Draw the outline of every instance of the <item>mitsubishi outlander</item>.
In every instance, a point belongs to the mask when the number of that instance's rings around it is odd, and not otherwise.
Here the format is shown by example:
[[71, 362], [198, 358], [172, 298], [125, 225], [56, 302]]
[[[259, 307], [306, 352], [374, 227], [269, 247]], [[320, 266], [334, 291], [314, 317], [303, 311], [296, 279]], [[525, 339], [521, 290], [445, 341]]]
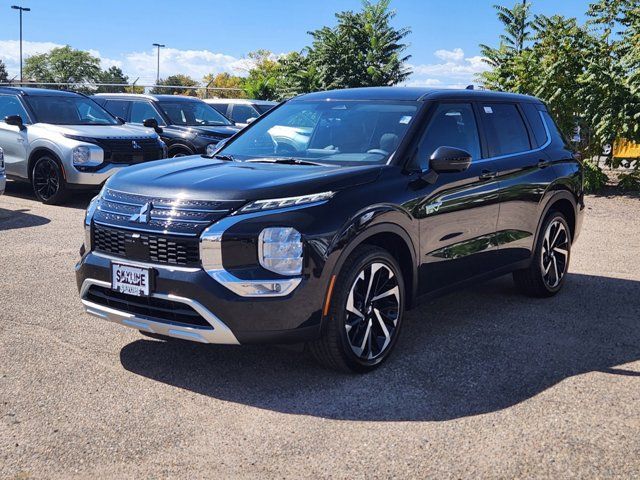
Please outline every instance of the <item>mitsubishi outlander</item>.
[[[406, 310], [426, 298], [457, 291], [468, 284], [510, 273], [523, 293], [543, 298], [557, 294], [567, 280], [571, 249], [580, 231], [584, 208], [582, 165], [572, 153], [542, 102], [532, 97], [483, 91], [383, 87], [321, 92], [299, 96], [276, 107], [230, 139], [211, 157], [195, 156], [134, 166], [112, 176], [86, 211], [84, 243], [75, 275], [86, 312], [163, 339], [174, 338], [214, 344], [303, 343], [322, 364], [340, 371], [367, 372], [386, 360], [397, 345]], [[283, 149], [270, 133], [282, 126], [308, 130], [306, 141]]]

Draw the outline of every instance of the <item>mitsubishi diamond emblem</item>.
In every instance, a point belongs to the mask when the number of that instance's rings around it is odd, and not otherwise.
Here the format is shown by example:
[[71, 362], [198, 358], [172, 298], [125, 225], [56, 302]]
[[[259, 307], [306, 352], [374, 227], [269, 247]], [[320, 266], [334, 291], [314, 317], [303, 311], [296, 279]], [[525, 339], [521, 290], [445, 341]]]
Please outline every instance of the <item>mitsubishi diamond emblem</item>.
[[147, 202], [141, 207], [139, 212], [132, 215], [129, 220], [130, 222], [141, 223], [148, 223], [151, 219], [151, 213], [153, 206], [151, 202]]
[[134, 150], [136, 149], [140, 149], [142, 148], [134, 139], [132, 142], [132, 147]]

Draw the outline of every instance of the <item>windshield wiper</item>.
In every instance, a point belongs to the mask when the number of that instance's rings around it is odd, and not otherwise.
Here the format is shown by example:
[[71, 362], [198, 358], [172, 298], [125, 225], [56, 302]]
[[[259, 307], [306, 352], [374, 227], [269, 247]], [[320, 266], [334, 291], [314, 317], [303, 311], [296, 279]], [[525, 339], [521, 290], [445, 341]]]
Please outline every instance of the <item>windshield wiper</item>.
[[214, 158], [226, 161], [236, 161], [234, 157], [230, 155], [224, 154], [214, 154], [213, 157]]
[[280, 164], [301, 165], [326, 166], [326, 164], [307, 160], [293, 158], [289, 157], [277, 158], [269, 157], [265, 158], [249, 159], [244, 162], [251, 163], [275, 163]]

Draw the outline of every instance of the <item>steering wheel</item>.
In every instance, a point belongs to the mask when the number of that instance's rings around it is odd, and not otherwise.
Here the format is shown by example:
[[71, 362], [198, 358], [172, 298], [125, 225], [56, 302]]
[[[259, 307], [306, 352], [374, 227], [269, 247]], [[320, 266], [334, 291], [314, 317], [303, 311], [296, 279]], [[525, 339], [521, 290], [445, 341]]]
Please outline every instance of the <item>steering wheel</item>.
[[366, 153], [371, 154], [379, 154], [385, 156], [389, 154], [390, 153], [386, 151], [381, 149], [371, 149], [366, 152]]

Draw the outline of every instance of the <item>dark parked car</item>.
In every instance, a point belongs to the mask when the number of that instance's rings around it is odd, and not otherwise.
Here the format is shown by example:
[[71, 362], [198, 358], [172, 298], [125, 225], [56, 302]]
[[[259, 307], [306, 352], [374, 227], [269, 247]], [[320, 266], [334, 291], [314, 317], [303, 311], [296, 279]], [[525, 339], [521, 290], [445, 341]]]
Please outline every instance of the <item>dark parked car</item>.
[[193, 97], [173, 95], [111, 94], [97, 94], [92, 98], [113, 114], [129, 123], [148, 126], [155, 129], [167, 145], [169, 157], [177, 157], [198, 154], [212, 154], [221, 140], [228, 138], [240, 130], [235, 124], [212, 107], [201, 100]]
[[[87, 312], [156, 336], [229, 344], [306, 342], [314, 355], [328, 367], [361, 372], [371, 370], [387, 358], [397, 341], [405, 311], [420, 300], [460, 289], [467, 284], [512, 272], [516, 284], [526, 294], [543, 297], [557, 294], [566, 280], [571, 248], [580, 231], [583, 215], [583, 170], [558, 131], [544, 104], [532, 97], [479, 91], [435, 90], [411, 88], [370, 88], [313, 93], [296, 98], [279, 106], [235, 136], [210, 160], [192, 157], [132, 167], [112, 177], [86, 212], [86, 239], [77, 268], [77, 283]], [[311, 129], [306, 144], [284, 155], [269, 132], [281, 125]]]
[[204, 101], [209, 104], [222, 114], [233, 121], [237, 126], [244, 127], [266, 113], [277, 105], [278, 102], [259, 100], [237, 99], [223, 99], [205, 99]]

